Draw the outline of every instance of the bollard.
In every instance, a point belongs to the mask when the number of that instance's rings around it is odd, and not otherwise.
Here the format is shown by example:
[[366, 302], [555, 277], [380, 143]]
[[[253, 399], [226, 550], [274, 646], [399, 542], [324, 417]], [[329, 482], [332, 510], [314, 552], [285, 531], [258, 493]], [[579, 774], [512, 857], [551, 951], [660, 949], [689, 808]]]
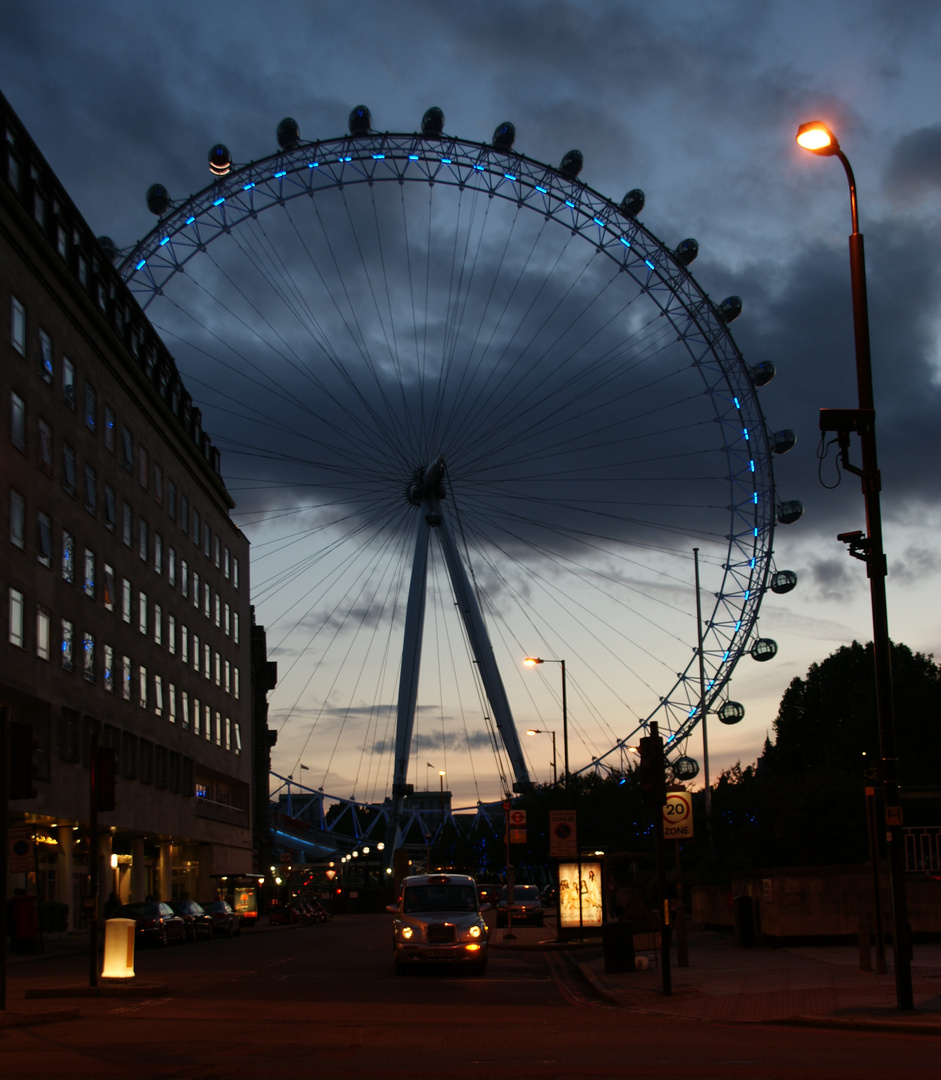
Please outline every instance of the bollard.
[[136, 924], [134, 919], [113, 918], [105, 921], [104, 965], [101, 977], [111, 979], [134, 978], [134, 959]]

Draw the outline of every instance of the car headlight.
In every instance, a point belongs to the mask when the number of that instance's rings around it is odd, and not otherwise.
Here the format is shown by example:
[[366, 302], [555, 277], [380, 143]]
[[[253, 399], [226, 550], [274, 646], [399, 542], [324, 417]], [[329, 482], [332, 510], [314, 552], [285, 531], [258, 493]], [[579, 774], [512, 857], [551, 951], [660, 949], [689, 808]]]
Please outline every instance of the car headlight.
[[402, 938], [408, 940], [413, 936], [413, 931], [412, 927], [406, 926], [401, 929], [401, 934]]
[[481, 930], [479, 926], [474, 925], [469, 928], [469, 933], [470, 937], [474, 938], [478, 938], [481, 934]]

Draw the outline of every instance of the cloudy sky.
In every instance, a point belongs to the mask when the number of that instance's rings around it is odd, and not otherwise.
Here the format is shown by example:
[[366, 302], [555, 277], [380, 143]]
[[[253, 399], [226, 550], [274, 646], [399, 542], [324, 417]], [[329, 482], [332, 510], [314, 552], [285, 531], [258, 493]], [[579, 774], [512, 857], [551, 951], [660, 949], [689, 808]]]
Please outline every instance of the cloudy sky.
[[[775, 533], [775, 565], [798, 572], [801, 584], [788, 596], [768, 596], [761, 609], [760, 634], [778, 641], [779, 655], [768, 665], [742, 659], [730, 689], [747, 714], [735, 728], [710, 722], [711, 770], [756, 759], [788, 682], [844, 643], [872, 636], [865, 569], [835, 539], [836, 533], [865, 527], [858, 481], [837, 475], [833, 450], [819, 463], [818, 408], [856, 405], [847, 249], [850, 220], [846, 182], [839, 163], [800, 152], [793, 139], [799, 122], [820, 118], [831, 124], [855, 168], [866, 248], [892, 637], [922, 652], [941, 653], [939, 549], [939, 271], [934, 253], [941, 234], [941, 119], [938, 115], [941, 10], [910, 0], [776, 3], [606, 0], [457, 4], [449, 0], [341, 3], [287, 2], [265, 8], [240, 2], [39, 4], [8, 0], [0, 41], [0, 86], [95, 231], [128, 248], [155, 226], [143, 194], [158, 181], [179, 201], [207, 185], [206, 151], [221, 140], [240, 163], [272, 154], [278, 121], [293, 115], [306, 141], [343, 136], [352, 106], [366, 103], [378, 131], [412, 132], [430, 104], [444, 109], [448, 134], [487, 143], [499, 122], [513, 121], [520, 153], [555, 166], [575, 146], [585, 155], [581, 181], [618, 202], [631, 187], [646, 191], [642, 223], [668, 246], [694, 236], [701, 247], [694, 278], [715, 301], [737, 293], [745, 306], [732, 332], [748, 363], [773, 360], [778, 375], [759, 395], [769, 429], [793, 428], [798, 446], [774, 463], [779, 498], [802, 500], [804, 519]], [[272, 716], [282, 729], [274, 764], [336, 794], [375, 797], [388, 781], [389, 724], [376, 718], [395, 696], [395, 637], [376, 631], [361, 651], [356, 680], [327, 658], [326, 632], [339, 649], [354, 617], [360, 630], [401, 625], [390, 595], [410, 558], [411, 535], [386, 522], [388, 547], [370, 549], [372, 585], [353, 566], [354, 539], [317, 548], [312, 536], [329, 530], [322, 487], [303, 488], [304, 458], [270, 433], [273, 404], [259, 405], [240, 449], [230, 426], [246, 416], [249, 385], [233, 379], [227, 403], [198, 359], [218, 330], [219, 314], [206, 307], [186, 324], [155, 308], [148, 313], [165, 331], [195, 398], [206, 395], [207, 425], [223, 448], [225, 466], [258, 561], [252, 572], [259, 614], [276, 648], [284, 683], [272, 697]], [[629, 666], [653, 696], [666, 694], [695, 644], [690, 547], [701, 543], [710, 574], [709, 528], [693, 521], [688, 544], [670, 532], [671, 553], [686, 552], [680, 567], [658, 546], [632, 585], [659, 590], [657, 604], [686, 609], [678, 631], [643, 606], [598, 599], [597, 563], [572, 570], [544, 623], [491, 629], [496, 653], [541, 653], [567, 659], [573, 769], [612, 746], [646, 711], [635, 689], [587, 671], [602, 622], [657, 655], [659, 631], [680, 647]], [[424, 660], [411, 780], [419, 787], [444, 768], [458, 805], [496, 796], [501, 787], [475, 691], [441, 675], [464, 646], [451, 630]], [[556, 671], [505, 675], [519, 728], [559, 729]], [[505, 549], [511, 570], [479, 562], [474, 571], [499, 606], [512, 595], [525, 608], [527, 565], [504, 530], [490, 545]], [[523, 737], [532, 773], [548, 779], [549, 745]], [[584, 639], [559, 627], [585, 607], [598, 624]], [[651, 440], [648, 478], [676, 478]], [[342, 376], [319, 375], [318, 394], [340, 401]], [[277, 413], [282, 435], [304, 424], [287, 406]], [[616, 306], [592, 269], [579, 281]], [[433, 624], [449, 605], [445, 586], [426, 618]], [[323, 583], [335, 579], [352, 599], [345, 609]], [[344, 427], [345, 446], [368, 445], [367, 436]], [[706, 466], [688, 465], [686, 481], [706, 483]], [[521, 548], [534, 542], [524, 523], [512, 536]], [[281, 455], [275, 472], [258, 464], [262, 453]], [[574, 528], [553, 554], [572, 556]], [[514, 235], [509, 262], [530, 241]], [[702, 743], [694, 732], [687, 752], [700, 759]], [[495, 442], [477, 441], [478, 455], [493, 455]], [[666, 511], [657, 521], [673, 531], [678, 519]], [[221, 267], [202, 270], [211, 291]], [[272, 231], [271, 242], [286, 251], [290, 239]], [[281, 379], [285, 397], [298, 397], [298, 386]], [[620, 626], [649, 619], [649, 631]]]

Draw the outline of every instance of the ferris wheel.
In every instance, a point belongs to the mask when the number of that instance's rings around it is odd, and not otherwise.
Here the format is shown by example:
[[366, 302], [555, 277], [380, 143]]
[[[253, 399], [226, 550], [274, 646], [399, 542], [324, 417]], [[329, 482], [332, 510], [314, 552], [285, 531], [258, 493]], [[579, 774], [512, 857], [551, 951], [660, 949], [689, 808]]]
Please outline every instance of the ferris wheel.
[[[690, 275], [697, 242], [666, 246], [639, 221], [645, 194], [636, 189], [614, 202], [583, 183], [578, 150], [551, 168], [516, 151], [514, 125], [502, 123], [486, 143], [446, 135], [441, 109], [428, 109], [419, 134], [376, 133], [368, 109], [359, 106], [342, 137], [306, 143], [293, 120], [281, 121], [277, 153], [241, 166], [221, 144], [210, 150], [211, 184], [180, 203], [157, 184], [147, 194], [159, 224], [120, 261], [120, 272], [174, 354], [221, 450], [240, 525], [252, 541], [252, 597], [280, 661], [281, 684], [272, 711], [299, 737], [298, 755], [349, 779], [360, 801], [403, 795], [425, 756], [477, 745], [495, 757], [505, 790], [526, 788], [532, 771], [513, 716], [551, 716], [559, 689], [522, 671], [519, 661], [535, 654], [568, 660], [573, 769], [625, 769], [624, 753], [656, 719], [677, 776], [696, 774], [685, 743], [705, 711], [733, 723], [743, 710], [728, 698], [728, 682], [740, 657], [768, 658], [777, 647], [757, 634], [758, 609], [767, 590], [788, 591], [797, 577], [773, 567], [773, 530], [800, 517], [800, 504], [776, 499], [771, 459], [793, 446], [793, 432], [769, 432], [757, 397], [774, 366], [746, 363], [728, 330], [742, 301], [713, 302]], [[693, 548], [708, 602], [700, 621], [693, 595]]]

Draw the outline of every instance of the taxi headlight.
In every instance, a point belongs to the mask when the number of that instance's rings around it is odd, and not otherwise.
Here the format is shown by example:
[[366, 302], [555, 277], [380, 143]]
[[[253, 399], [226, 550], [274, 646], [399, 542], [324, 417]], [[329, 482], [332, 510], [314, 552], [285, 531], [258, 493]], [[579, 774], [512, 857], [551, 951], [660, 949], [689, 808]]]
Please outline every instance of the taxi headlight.
[[401, 929], [401, 935], [403, 939], [407, 940], [411, 938], [413, 934], [413, 930], [410, 926], [406, 926]]
[[474, 938], [478, 938], [481, 934], [481, 930], [479, 926], [475, 925], [470, 927], [469, 932], [470, 937]]

